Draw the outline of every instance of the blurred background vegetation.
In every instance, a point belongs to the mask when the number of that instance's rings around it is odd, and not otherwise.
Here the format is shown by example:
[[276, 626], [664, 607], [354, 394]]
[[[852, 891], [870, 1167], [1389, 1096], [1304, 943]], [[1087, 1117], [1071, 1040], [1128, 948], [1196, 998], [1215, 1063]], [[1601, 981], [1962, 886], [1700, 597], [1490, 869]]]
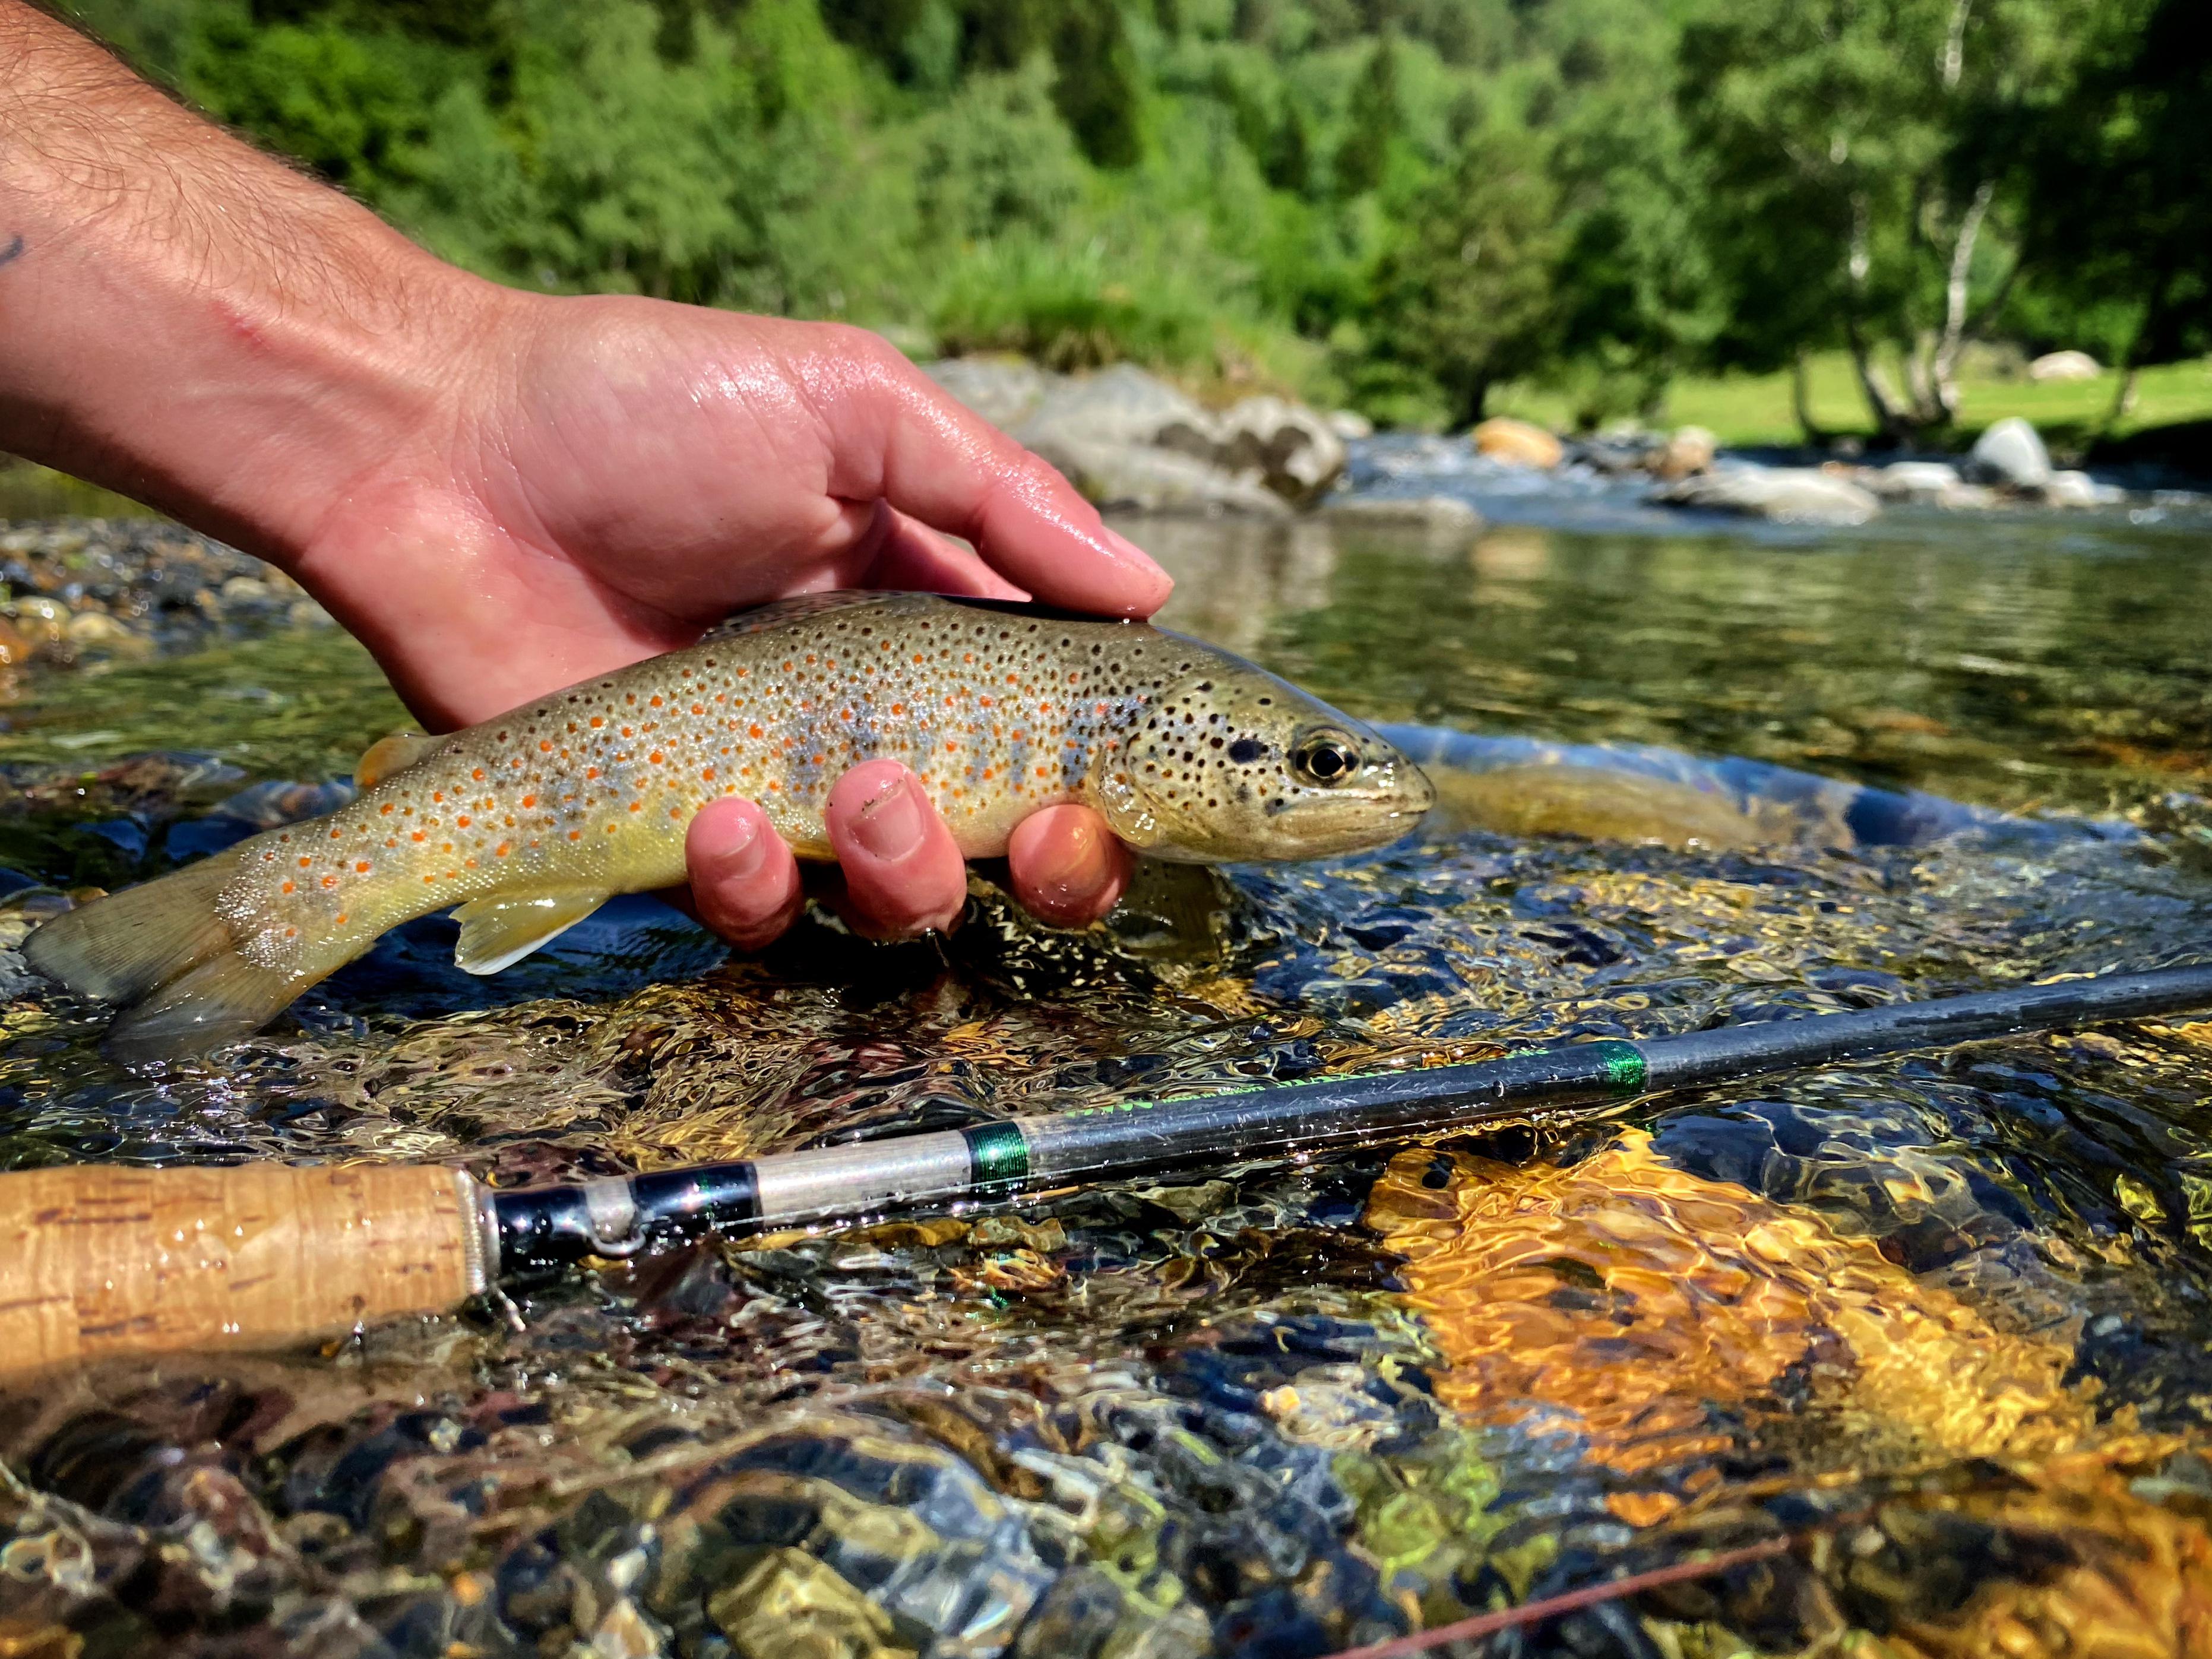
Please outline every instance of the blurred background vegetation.
[[2049, 389], [2043, 422], [2088, 434], [2146, 395], [2170, 421], [2212, 414], [2212, 10], [2200, 0], [76, 0], [77, 19], [185, 98], [351, 192], [445, 255], [492, 276], [548, 290], [624, 292], [872, 325], [916, 355], [1008, 349], [1065, 369], [1128, 358], [1222, 394], [1270, 386], [1395, 422], [1437, 425], [1518, 407], [1571, 427], [1624, 417], [1704, 419], [1733, 441], [1850, 432], [1924, 442], [1989, 417], [1960, 388], [2009, 376], [2034, 352], [2079, 347], [2115, 368], [2098, 384]]

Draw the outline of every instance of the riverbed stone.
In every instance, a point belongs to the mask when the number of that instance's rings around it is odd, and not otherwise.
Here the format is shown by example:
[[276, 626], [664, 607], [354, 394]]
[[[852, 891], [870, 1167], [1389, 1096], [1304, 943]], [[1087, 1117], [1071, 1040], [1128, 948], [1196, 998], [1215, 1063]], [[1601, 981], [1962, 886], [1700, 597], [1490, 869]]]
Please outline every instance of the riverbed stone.
[[2051, 506], [2068, 507], [2091, 507], [2118, 504], [2125, 499], [2125, 492], [2113, 486], [2100, 484], [2086, 472], [2076, 470], [2055, 470], [2043, 489], [2043, 499]]
[[1866, 521], [1880, 512], [1880, 501], [1871, 492], [1850, 480], [1817, 469], [1735, 467], [1683, 479], [1656, 489], [1648, 499], [1657, 504], [1754, 516], [1778, 522], [1854, 526]]
[[2026, 490], [2039, 490], [2049, 484], [2053, 471], [2047, 449], [2033, 426], [2023, 417], [2010, 416], [1993, 424], [1976, 441], [1965, 472], [1976, 481]]
[[2062, 382], [2094, 380], [2103, 373], [2102, 366], [2088, 353], [2076, 349], [2063, 349], [2045, 354], [2033, 360], [2028, 366], [2027, 372], [2030, 380], [2039, 382]]
[[1303, 503], [1320, 497], [1340, 477], [1349, 459], [1346, 447], [1323, 416], [1310, 408], [1279, 397], [1260, 396], [1241, 401], [1215, 418], [1216, 448], [1210, 459], [1233, 473], [1256, 471], [1268, 488], [1288, 500]]
[[1477, 453], [1511, 464], [1542, 470], [1556, 469], [1565, 454], [1563, 444], [1554, 434], [1533, 423], [1500, 416], [1486, 420], [1473, 428], [1469, 437]]
[[1287, 517], [1292, 508], [1255, 478], [1237, 476], [1189, 455], [1137, 443], [1096, 441], [1057, 434], [1032, 443], [1031, 447], [1065, 475], [1086, 498], [1103, 508], [1137, 512], [1232, 514], [1272, 518]]
[[1019, 358], [964, 357], [942, 360], [925, 366], [925, 373], [955, 399], [992, 423], [1008, 429], [1030, 416], [1042, 400], [1054, 377], [1031, 363]]
[[1717, 436], [1708, 429], [1696, 425], [1684, 425], [1668, 436], [1664, 442], [1650, 453], [1647, 465], [1656, 477], [1663, 480], [1674, 480], [1710, 471], [1715, 464], [1717, 448]]
[[1161, 379], [1130, 364], [1117, 364], [1087, 376], [1052, 380], [1036, 406], [1010, 430], [1032, 449], [1066, 440], [1091, 444], [1153, 445], [1168, 428], [1180, 425], [1203, 431], [1212, 425], [1206, 411], [1191, 398]]

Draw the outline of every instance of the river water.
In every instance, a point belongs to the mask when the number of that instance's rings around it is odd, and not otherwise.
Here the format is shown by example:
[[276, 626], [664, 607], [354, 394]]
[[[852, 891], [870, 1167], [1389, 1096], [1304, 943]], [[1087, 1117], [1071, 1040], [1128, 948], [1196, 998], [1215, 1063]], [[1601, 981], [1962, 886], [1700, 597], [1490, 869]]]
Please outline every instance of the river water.
[[[1675, 1659], [1868, 1643], [1901, 1655], [2212, 1652], [2212, 1026], [2175, 1022], [1983, 1045], [1650, 1102], [1605, 1118], [1048, 1199], [1020, 1208], [720, 1245], [524, 1288], [514, 1305], [366, 1331], [311, 1351], [111, 1367], [0, 1395], [0, 1644], [16, 1653], [1316, 1655], [1730, 1547], [1783, 1539], [1780, 1555], [1492, 1640], [1492, 1649]], [[1169, 622], [1231, 645], [1368, 718], [1430, 726], [1446, 805], [1418, 837], [1342, 862], [1148, 883], [1115, 927], [1069, 938], [1027, 927], [986, 885], [950, 940], [884, 950], [811, 921], [763, 963], [736, 963], [673, 914], [630, 901], [489, 983], [455, 972], [447, 921], [403, 929], [256, 1042], [146, 1078], [98, 1057], [96, 1012], [13, 976], [0, 1042], [0, 1159], [444, 1159], [502, 1181], [635, 1169], [1264, 1077], [1582, 1036], [1649, 1035], [2204, 957], [2212, 946], [2212, 522], [2185, 502], [2084, 514], [1892, 514], [1857, 532], [1786, 531], [1654, 518], [1604, 487], [1519, 496], [1447, 455], [1370, 451], [1370, 488], [1474, 495], [1494, 521], [1474, 538], [1152, 520], [1125, 526], [1182, 579]], [[4, 713], [0, 863], [40, 884], [117, 885], [330, 797], [320, 786], [400, 714], [363, 654], [330, 628], [272, 626], [199, 653], [30, 672]], [[0, 911], [0, 945], [47, 898], [27, 888]]]

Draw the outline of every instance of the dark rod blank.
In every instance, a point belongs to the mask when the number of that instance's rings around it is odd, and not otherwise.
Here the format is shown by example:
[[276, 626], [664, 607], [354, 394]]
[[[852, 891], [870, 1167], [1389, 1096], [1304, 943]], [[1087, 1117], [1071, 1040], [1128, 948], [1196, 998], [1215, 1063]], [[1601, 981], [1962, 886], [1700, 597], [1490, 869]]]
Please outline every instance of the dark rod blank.
[[741, 1233], [870, 1217], [919, 1206], [988, 1199], [1089, 1182], [1141, 1176], [1541, 1116], [1546, 1111], [1727, 1082], [1763, 1074], [2038, 1031], [2212, 1008], [2212, 964], [2078, 979], [1844, 1013], [1735, 1025], [1636, 1042], [1602, 1040], [1516, 1053], [1474, 1064], [1340, 1075], [1075, 1109], [1016, 1121], [590, 1182], [491, 1193], [486, 1243], [495, 1234], [500, 1271], [545, 1269], [588, 1255], [618, 1256], [711, 1233]]

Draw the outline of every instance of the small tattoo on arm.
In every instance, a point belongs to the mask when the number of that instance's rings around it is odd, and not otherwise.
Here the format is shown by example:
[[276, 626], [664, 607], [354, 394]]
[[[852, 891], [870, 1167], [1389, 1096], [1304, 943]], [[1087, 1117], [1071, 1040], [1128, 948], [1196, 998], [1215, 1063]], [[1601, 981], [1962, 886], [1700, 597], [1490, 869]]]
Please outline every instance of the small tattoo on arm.
[[27, 246], [23, 235], [17, 234], [3, 246], [0, 246], [0, 267], [3, 267], [11, 263], [24, 253]]

